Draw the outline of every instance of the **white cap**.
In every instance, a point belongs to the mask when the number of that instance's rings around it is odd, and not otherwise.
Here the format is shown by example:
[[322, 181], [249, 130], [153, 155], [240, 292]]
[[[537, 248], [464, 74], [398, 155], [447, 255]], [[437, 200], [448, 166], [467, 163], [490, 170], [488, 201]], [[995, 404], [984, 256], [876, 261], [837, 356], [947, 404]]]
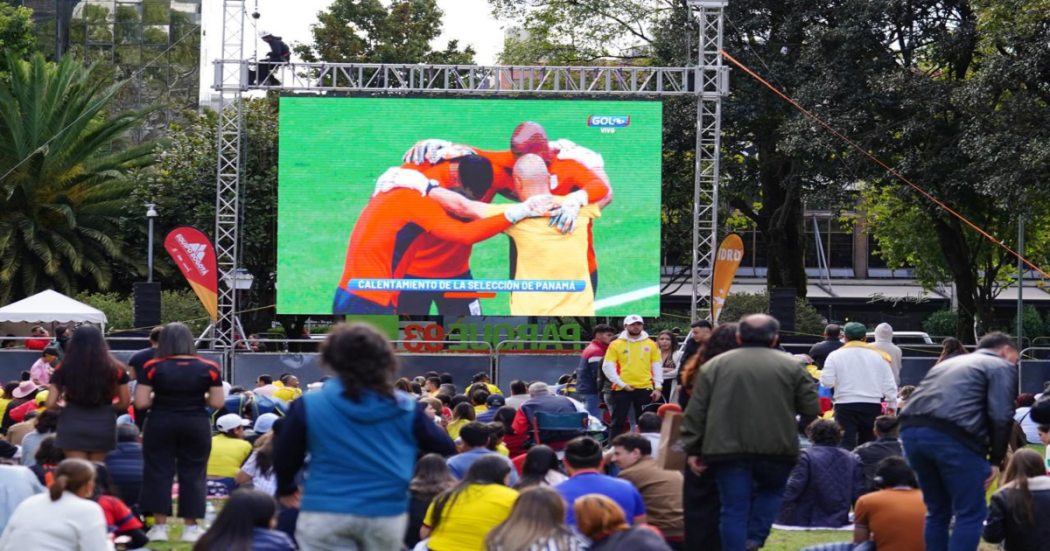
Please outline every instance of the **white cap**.
[[623, 322], [624, 326], [630, 325], [636, 323], [644, 323], [641, 316], [632, 314], [625, 317]]
[[259, 32], [259, 36], [260, 38], [264, 38], [270, 36], [272, 36], [272, 33], [265, 29], [260, 29]]
[[230, 413], [219, 417], [216, 423], [216, 427], [222, 432], [227, 432], [239, 427], [247, 426], [251, 424], [251, 422], [242, 418], [236, 414]]

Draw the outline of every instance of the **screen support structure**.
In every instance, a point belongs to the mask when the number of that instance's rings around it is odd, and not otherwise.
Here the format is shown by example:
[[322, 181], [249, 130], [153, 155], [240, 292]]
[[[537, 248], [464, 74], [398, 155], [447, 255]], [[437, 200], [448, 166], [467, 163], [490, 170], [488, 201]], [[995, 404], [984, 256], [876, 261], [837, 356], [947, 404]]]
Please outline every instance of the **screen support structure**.
[[[697, 127], [694, 201], [691, 309], [692, 320], [711, 318], [711, 282], [717, 248], [719, 168], [722, 98], [728, 94], [728, 72], [721, 53], [723, 38], [723, 13], [728, 0], [686, 0], [697, 16], [699, 28], [698, 66], [685, 67], [568, 66], [462, 66], [329, 63], [288, 63], [274, 66], [273, 75], [280, 84], [263, 86], [248, 81], [249, 61], [244, 54], [245, 28], [245, 0], [223, 0], [222, 58], [215, 61], [215, 89], [220, 95], [216, 216], [216, 246], [220, 279], [235, 278], [237, 263], [239, 185], [241, 160], [241, 139], [244, 131], [241, 102], [244, 91], [255, 90], [316, 94], [354, 92], [381, 93], [391, 95], [429, 93], [479, 95], [516, 95], [584, 97], [605, 96], [647, 96], [654, 97], [691, 95], [697, 97]], [[234, 290], [220, 287], [219, 314], [216, 335], [217, 346], [231, 350], [235, 339], [236, 299]]]

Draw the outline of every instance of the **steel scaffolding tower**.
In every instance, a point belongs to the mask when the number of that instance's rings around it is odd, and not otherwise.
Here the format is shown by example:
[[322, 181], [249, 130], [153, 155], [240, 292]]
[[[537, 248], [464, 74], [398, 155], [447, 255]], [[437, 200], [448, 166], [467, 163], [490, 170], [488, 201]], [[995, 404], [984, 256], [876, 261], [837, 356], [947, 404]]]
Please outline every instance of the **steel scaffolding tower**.
[[[483, 95], [515, 94], [580, 96], [662, 96], [693, 95], [697, 97], [697, 125], [692, 276], [692, 319], [711, 316], [711, 283], [717, 246], [719, 167], [721, 120], [721, 100], [728, 92], [728, 73], [721, 54], [725, 0], [688, 0], [689, 7], [697, 12], [699, 27], [699, 64], [693, 67], [618, 67], [612, 66], [564, 67], [542, 66], [451, 66], [326, 63], [292, 63], [276, 65], [273, 75], [281, 85], [263, 86], [248, 82], [249, 61], [244, 54], [244, 30], [245, 0], [224, 0], [222, 59], [215, 60], [215, 90], [220, 91], [220, 133], [218, 139], [218, 175], [215, 236], [220, 275], [224, 281], [234, 282], [237, 258], [239, 184], [243, 122], [241, 110], [242, 92], [249, 90], [268, 90], [317, 94], [359, 92], [391, 94], [428, 93]], [[231, 348], [234, 340], [236, 304], [233, 287], [220, 285], [217, 336], [219, 346]]]

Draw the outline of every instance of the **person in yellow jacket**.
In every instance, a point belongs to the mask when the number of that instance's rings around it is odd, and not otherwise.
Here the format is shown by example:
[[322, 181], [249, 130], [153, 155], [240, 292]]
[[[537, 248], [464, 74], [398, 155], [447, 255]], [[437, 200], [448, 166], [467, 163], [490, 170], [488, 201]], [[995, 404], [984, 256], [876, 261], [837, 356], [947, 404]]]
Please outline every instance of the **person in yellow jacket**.
[[613, 385], [609, 404], [612, 409], [612, 419], [611, 436], [613, 438], [623, 432], [623, 427], [633, 406], [636, 420], [642, 413], [642, 409], [650, 403], [661, 399], [661, 389], [663, 382], [663, 362], [660, 349], [644, 330], [644, 324], [640, 315], [629, 315], [624, 320], [624, 330], [617, 339], [610, 344], [605, 355], [602, 370], [605, 376]]

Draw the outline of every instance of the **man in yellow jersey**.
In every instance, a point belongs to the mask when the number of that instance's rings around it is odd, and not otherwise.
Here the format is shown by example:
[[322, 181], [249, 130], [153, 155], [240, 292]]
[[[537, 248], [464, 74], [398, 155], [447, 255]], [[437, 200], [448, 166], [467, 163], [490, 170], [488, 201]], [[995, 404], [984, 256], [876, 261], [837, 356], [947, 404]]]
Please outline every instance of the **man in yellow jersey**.
[[663, 380], [662, 358], [659, 348], [644, 330], [644, 323], [640, 315], [629, 315], [624, 320], [624, 330], [617, 339], [610, 344], [606, 352], [602, 369], [605, 376], [613, 385], [611, 395], [612, 423], [611, 434], [613, 438], [623, 432], [623, 427], [633, 406], [636, 419], [641, 416], [643, 408], [650, 403], [660, 399]]
[[[563, 234], [544, 219], [526, 220], [504, 231], [513, 242], [511, 265], [515, 267], [513, 278], [547, 290], [527, 291], [512, 291], [510, 298], [510, 314], [516, 316], [595, 316], [594, 292], [592, 288], [587, 254], [589, 229], [592, 220], [601, 216], [600, 207], [595, 204], [583, 207], [578, 214], [576, 232]], [[542, 158], [533, 154], [525, 154], [514, 164], [513, 179], [517, 195], [526, 203], [535, 204], [534, 209], [542, 209], [546, 204], [557, 208], [567, 197], [550, 197], [550, 175]], [[448, 189], [430, 189], [427, 196], [442, 205], [450, 214], [467, 219], [484, 218], [501, 214], [518, 204], [510, 203], [492, 205], [470, 200]], [[572, 290], [549, 290], [567, 288], [571, 286]]]

